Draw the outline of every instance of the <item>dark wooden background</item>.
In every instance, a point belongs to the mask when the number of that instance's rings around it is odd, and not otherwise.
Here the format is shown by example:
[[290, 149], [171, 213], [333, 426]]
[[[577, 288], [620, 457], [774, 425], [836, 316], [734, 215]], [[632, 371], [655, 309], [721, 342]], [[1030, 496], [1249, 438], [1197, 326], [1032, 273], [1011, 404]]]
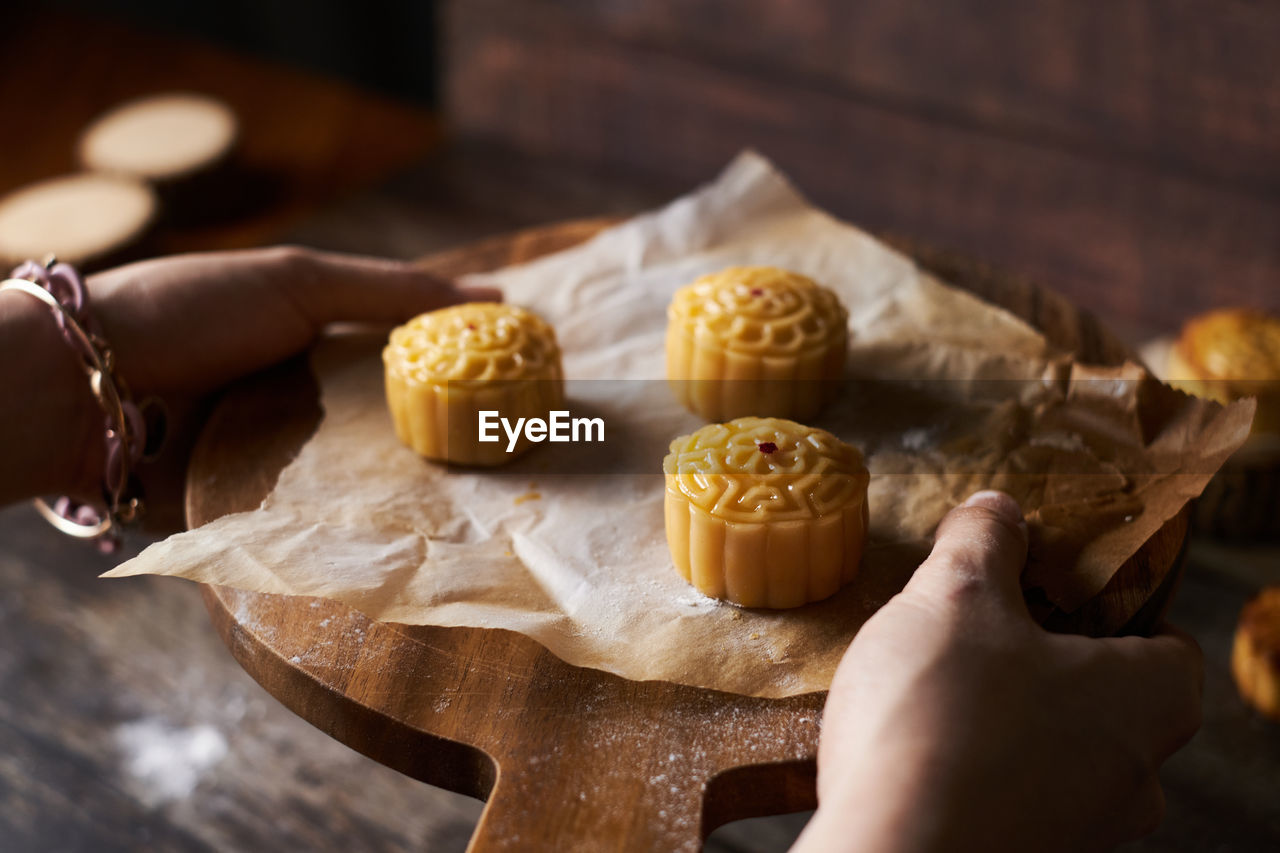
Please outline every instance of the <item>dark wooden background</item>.
[[462, 0], [444, 3], [445, 102], [455, 133], [504, 141], [540, 153], [688, 181], [703, 180], [745, 145], [774, 158], [816, 201], [862, 225], [969, 252], [1060, 290], [1085, 306], [1146, 332], [1176, 327], [1188, 313], [1226, 302], [1280, 306], [1280, 4], [1239, 0], [860, 0], [846, 3], [833, 0]]

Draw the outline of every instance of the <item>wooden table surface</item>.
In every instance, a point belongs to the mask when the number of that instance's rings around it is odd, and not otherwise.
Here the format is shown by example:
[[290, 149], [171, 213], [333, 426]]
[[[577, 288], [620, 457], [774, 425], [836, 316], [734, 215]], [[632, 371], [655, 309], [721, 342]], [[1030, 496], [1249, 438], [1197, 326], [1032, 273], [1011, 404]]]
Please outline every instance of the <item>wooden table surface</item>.
[[[463, 850], [481, 812], [480, 802], [415, 782], [348, 749], [287, 711], [242, 671], [213, 630], [195, 585], [158, 577], [104, 582], [95, 577], [112, 563], [51, 531], [26, 505], [0, 510], [0, 835], [5, 849], [91, 851], [244, 849]], [[436, 150], [422, 166], [375, 190], [355, 194], [322, 212], [315, 206], [336, 199], [323, 177], [343, 160], [317, 153], [308, 168], [306, 200], [279, 216], [181, 237], [190, 248], [238, 245], [287, 237], [316, 246], [411, 257], [522, 226], [575, 217], [635, 211], [689, 189], [590, 173], [567, 165], [483, 149]], [[1274, 850], [1280, 841], [1280, 728], [1257, 718], [1238, 701], [1227, 670], [1231, 635], [1240, 606], [1259, 584], [1280, 582], [1280, 549], [1245, 548], [1195, 540], [1170, 618], [1199, 639], [1207, 659], [1204, 727], [1162, 771], [1169, 811], [1157, 834], [1125, 851]], [[719, 851], [785, 850], [805, 820], [800, 815], [736, 823], [714, 833], [706, 849]], [[22, 148], [10, 140], [0, 163], [0, 189], [65, 168], [37, 152], [35, 136]], [[350, 92], [346, 103], [320, 80], [310, 97], [333, 108], [332, 133], [351, 115], [382, 115], [386, 102]], [[0, 78], [0, 105], [35, 103], [11, 66]], [[349, 164], [341, 169], [366, 170], [342, 192], [389, 175], [399, 166]], [[251, 84], [256, 75], [213, 51], [208, 60]], [[79, 67], [83, 85], [117, 85], [93, 80], [110, 57]], [[53, 121], [63, 136], [99, 107], [84, 105], [80, 116]], [[419, 117], [408, 122], [430, 133], [430, 120]], [[210, 86], [224, 84], [215, 71], [205, 71]], [[139, 36], [125, 33], [122, 43], [137, 46]], [[353, 151], [330, 139], [326, 149]], [[169, 54], [179, 71], [186, 59]], [[272, 101], [262, 96], [262, 116]]]
[[126, 100], [158, 92], [194, 91], [222, 99], [236, 112], [241, 124], [235, 174], [245, 186], [232, 214], [176, 223], [164, 221], [142, 249], [153, 254], [253, 246], [275, 241], [319, 208], [381, 181], [421, 159], [439, 143], [438, 121], [425, 109], [360, 90], [344, 83], [230, 52], [199, 42], [77, 16], [16, 9], [7, 10], [0, 31], [0, 53], [8, 58], [0, 80], [0, 101], [7, 126], [0, 163], [0, 195], [31, 182], [77, 170], [74, 145], [81, 131], [100, 114]]

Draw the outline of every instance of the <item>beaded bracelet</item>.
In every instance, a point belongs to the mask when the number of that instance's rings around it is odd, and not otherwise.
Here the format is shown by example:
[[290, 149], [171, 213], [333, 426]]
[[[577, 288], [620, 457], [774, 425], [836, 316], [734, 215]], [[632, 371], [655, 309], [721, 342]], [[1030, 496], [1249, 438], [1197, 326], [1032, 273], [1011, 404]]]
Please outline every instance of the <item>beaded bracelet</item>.
[[116, 374], [114, 355], [89, 313], [87, 288], [76, 269], [51, 257], [43, 265], [30, 260], [18, 266], [0, 286], [0, 291], [19, 290], [41, 300], [53, 310], [59, 330], [77, 355], [94, 397], [105, 416], [105, 470], [102, 485], [104, 509], [63, 497], [51, 504], [37, 497], [36, 508], [58, 530], [73, 537], [93, 540], [104, 554], [114, 552], [120, 545], [119, 526], [136, 520], [144, 510], [139, 487], [131, 472], [144, 455], [147, 442], [145, 419], [128, 394], [127, 387]]

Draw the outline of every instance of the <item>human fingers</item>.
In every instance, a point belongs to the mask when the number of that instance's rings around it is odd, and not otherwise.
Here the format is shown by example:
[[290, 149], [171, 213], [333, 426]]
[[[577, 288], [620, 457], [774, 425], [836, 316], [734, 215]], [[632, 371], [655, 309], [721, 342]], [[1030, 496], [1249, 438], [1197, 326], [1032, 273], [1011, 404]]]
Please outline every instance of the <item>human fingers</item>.
[[1027, 612], [1018, 580], [1026, 561], [1028, 541], [1027, 527], [1017, 502], [1009, 495], [996, 491], [979, 491], [946, 515], [938, 527], [932, 553], [916, 571], [903, 593], [947, 606], [978, 597], [1025, 616]]
[[1133, 736], [1144, 745], [1147, 756], [1156, 767], [1190, 740], [1200, 726], [1203, 683], [1203, 656], [1198, 645], [1191, 637], [1171, 626], [1164, 626], [1153, 638], [1123, 637], [1100, 640], [1116, 660], [1116, 710], [1125, 714]]
[[429, 273], [407, 262], [379, 258], [289, 249], [280, 251], [301, 253], [301, 257], [288, 260], [287, 265], [301, 269], [303, 274], [285, 275], [280, 281], [294, 303], [316, 330], [331, 322], [399, 322], [421, 313], [454, 304], [472, 301], [501, 301], [502, 295], [498, 288], [465, 286]]
[[100, 273], [90, 281], [96, 315], [115, 348], [119, 369], [136, 391], [206, 390], [291, 355], [305, 348], [328, 323], [343, 321], [386, 323], [402, 322], [419, 313], [462, 301], [502, 298], [494, 288], [464, 288], [398, 261], [317, 252], [292, 246], [191, 254], [140, 262]]
[[1188, 664], [1191, 666], [1197, 698], [1203, 698], [1205, 672], [1203, 651], [1198, 642], [1192, 635], [1173, 624], [1162, 621], [1151, 638], [1165, 644], [1175, 646], [1185, 655], [1189, 656]]
[[1122, 803], [1106, 833], [1107, 837], [1101, 840], [1104, 847], [1109, 849], [1118, 843], [1133, 841], [1149, 835], [1156, 830], [1163, 819], [1166, 809], [1166, 800], [1158, 775], [1153, 772], [1147, 776], [1128, 800]]

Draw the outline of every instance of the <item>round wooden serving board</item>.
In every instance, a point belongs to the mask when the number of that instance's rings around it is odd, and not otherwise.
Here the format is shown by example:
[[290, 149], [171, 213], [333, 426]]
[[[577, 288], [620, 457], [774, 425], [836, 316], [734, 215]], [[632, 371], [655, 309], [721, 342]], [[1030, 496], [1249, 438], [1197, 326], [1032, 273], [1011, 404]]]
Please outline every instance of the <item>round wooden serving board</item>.
[[[205, 587], [205, 598], [215, 625], [239, 663], [274, 696], [311, 723], [364, 754], [420, 780], [488, 801], [470, 850], [698, 850], [709, 831], [730, 820], [815, 808], [815, 758], [824, 693], [769, 701], [661, 682], [633, 682], [596, 670], [571, 667], [522, 635], [500, 630], [395, 625], [375, 622], [334, 601], [250, 593], [223, 587]], [[211, 417], [190, 462], [186, 512], [191, 527], [260, 505], [278, 474], [314, 430], [320, 416], [314, 382], [300, 359], [245, 381], [230, 391]], [[1158, 619], [1167, 601], [1187, 526], [1186, 512], [1171, 520], [1117, 575], [1104, 593], [1076, 614], [1051, 616], [1054, 627], [1097, 634], [1142, 630]], [[1132, 355], [1093, 320], [1053, 294], [947, 256], [914, 253], [922, 262], [951, 281], [1015, 312], [1044, 331], [1052, 341], [1096, 362], [1113, 363]], [[493, 269], [575, 245], [610, 223], [599, 219], [525, 231], [428, 258], [423, 266], [445, 277]]]

